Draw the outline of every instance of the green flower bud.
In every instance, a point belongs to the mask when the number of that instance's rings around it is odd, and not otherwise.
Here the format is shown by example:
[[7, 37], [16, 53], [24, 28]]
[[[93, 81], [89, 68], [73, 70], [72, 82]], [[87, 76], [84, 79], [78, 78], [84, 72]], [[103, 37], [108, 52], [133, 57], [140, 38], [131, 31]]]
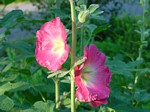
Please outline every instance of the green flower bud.
[[89, 11], [87, 10], [85, 11], [80, 11], [78, 15], [78, 18], [79, 22], [84, 23], [86, 20], [89, 14]]

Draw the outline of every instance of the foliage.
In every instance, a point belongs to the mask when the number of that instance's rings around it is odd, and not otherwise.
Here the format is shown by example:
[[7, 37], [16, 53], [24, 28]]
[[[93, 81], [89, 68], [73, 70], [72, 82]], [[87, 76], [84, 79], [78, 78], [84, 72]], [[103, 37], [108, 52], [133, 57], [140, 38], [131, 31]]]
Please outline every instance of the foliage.
[[[55, 112], [55, 105], [54, 101], [55, 97], [54, 90], [54, 84], [52, 79], [46, 77], [50, 77], [57, 74], [51, 74], [48, 76], [47, 69], [40, 67], [35, 60], [34, 52], [35, 46], [35, 34], [40, 25], [56, 16], [60, 16], [64, 24], [68, 30], [68, 41], [70, 44], [70, 33], [71, 28], [70, 15], [70, 11], [69, 7], [66, 7], [66, 3], [68, 6], [69, 2], [65, 0], [59, 3], [56, 3], [57, 7], [56, 8], [54, 4], [49, 5], [42, 1], [37, 2], [36, 4], [41, 4], [41, 2], [46, 5], [47, 13], [40, 11], [41, 18], [39, 20], [35, 18], [28, 19], [28, 17], [33, 15], [27, 15], [20, 10], [15, 10], [7, 13], [0, 21], [0, 29], [3, 29], [0, 35], [0, 102], [0, 111], [19, 112], [19, 111], [28, 112]], [[98, 14], [95, 11], [88, 19], [84, 24], [78, 23], [77, 30], [77, 40], [80, 41], [80, 37], [83, 36], [86, 46], [91, 42], [95, 44], [99, 49], [107, 55], [107, 64], [110, 68], [113, 74], [110, 86], [111, 92], [108, 105], [103, 105], [98, 108], [92, 108], [87, 104], [80, 102], [76, 101], [76, 108], [77, 112], [86, 112], [84, 111], [93, 112], [146, 112], [150, 111], [150, 61], [149, 63], [150, 57], [150, 43], [149, 45], [150, 39], [149, 37], [150, 33], [148, 29], [150, 28], [149, 16], [146, 16], [145, 21], [146, 23], [145, 28], [147, 32], [148, 36], [146, 39], [148, 45], [143, 48], [143, 54], [142, 56], [143, 60], [135, 60], [138, 56], [138, 51], [140, 44], [140, 34], [137, 33], [140, 27], [139, 20], [141, 20], [141, 15], [133, 15], [131, 16], [123, 15], [119, 17], [115, 16], [111, 18], [109, 22], [105, 21], [103, 16]], [[70, 86], [68, 71], [64, 69], [63, 74], [61, 71], [60, 77], [66, 77], [60, 80], [61, 108], [59, 111], [68, 112], [70, 111], [70, 92], [69, 90]], [[32, 37], [27, 37], [22, 39], [18, 38], [17, 33], [11, 40], [6, 37], [11, 34], [11, 29], [15, 29], [13, 28], [18, 28], [26, 30], [33, 31]], [[70, 60], [68, 60], [63, 66], [68, 67]], [[80, 47], [77, 47], [77, 54], [80, 54]], [[137, 83], [135, 83], [137, 74], [139, 75]], [[80, 0], [77, 3], [80, 8]], [[76, 46], [80, 46], [79, 41]], [[30, 27], [34, 24], [34, 28]], [[81, 60], [76, 62], [79, 64]], [[147, 11], [147, 15], [150, 13]], [[82, 28], [84, 29], [82, 33]], [[54, 2], [53, 0], [49, 1]], [[99, 9], [96, 11], [100, 11]]]

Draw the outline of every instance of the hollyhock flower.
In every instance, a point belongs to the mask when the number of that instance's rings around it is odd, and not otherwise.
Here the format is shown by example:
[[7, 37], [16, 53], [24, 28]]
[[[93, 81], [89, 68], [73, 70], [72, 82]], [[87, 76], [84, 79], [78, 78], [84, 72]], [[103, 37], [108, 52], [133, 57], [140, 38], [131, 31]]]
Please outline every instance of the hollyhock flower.
[[105, 67], [104, 65], [106, 57], [104, 54], [99, 51], [98, 50], [95, 45], [91, 44], [89, 47], [89, 49], [86, 47], [84, 47], [84, 55], [85, 61], [80, 65], [75, 68], [75, 83], [77, 87], [76, 92], [76, 96], [79, 101], [84, 102], [89, 102], [89, 103], [92, 107], [96, 107], [101, 105], [102, 104], [107, 104], [107, 99], [109, 96], [110, 90], [108, 86], [109, 86], [110, 79], [111, 77], [111, 73], [106, 65]]
[[54, 71], [59, 70], [62, 66], [62, 65], [66, 60], [68, 57], [68, 53], [69, 55], [70, 48], [67, 44], [66, 40], [67, 36], [65, 29], [59, 17], [56, 18], [49, 22], [47, 22], [41, 26], [40, 30], [37, 31], [36, 36], [36, 46], [35, 53], [37, 62], [42, 66], [47, 68], [52, 71]]

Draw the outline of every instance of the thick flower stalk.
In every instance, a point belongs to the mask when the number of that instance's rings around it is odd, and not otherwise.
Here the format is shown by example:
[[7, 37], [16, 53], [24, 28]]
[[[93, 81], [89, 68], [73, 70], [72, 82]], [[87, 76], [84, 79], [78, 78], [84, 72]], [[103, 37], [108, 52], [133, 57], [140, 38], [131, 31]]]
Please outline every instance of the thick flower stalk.
[[67, 35], [64, 27], [58, 16], [57, 18], [56, 18], [49, 22], [47, 22], [41, 26], [40, 30], [37, 31], [36, 36], [36, 48], [35, 53], [37, 62], [42, 66], [47, 68], [52, 71], [56, 71], [60, 69], [61, 68], [63, 63], [65, 62], [68, 57], [69, 51], [70, 53], [70, 48], [67, 44], [66, 38], [67, 40]]
[[86, 47], [84, 47], [84, 55], [85, 61], [80, 65], [76, 67], [75, 72], [75, 83], [77, 87], [76, 92], [76, 96], [79, 101], [84, 102], [88, 102], [92, 107], [96, 107], [101, 105], [102, 104], [107, 104], [107, 98], [108, 98], [110, 93], [109, 84], [112, 73], [110, 72], [108, 67], [104, 65], [105, 63], [106, 56], [97, 49], [95, 45], [91, 44], [89, 47], [89, 49]]

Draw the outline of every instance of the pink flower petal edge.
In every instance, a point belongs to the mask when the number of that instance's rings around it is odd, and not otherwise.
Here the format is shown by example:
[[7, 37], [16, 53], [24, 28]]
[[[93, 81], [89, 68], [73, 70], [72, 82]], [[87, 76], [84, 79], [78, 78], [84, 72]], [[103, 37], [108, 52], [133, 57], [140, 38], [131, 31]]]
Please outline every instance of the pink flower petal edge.
[[99, 106], [102, 104], [107, 104], [107, 99], [109, 96], [110, 92], [109, 85], [112, 73], [110, 71], [108, 67], [104, 65], [105, 63], [106, 57], [103, 53], [98, 50], [94, 44], [92, 44], [88, 47], [90, 48], [84, 47], [84, 55], [85, 61], [80, 65], [75, 68], [75, 83], [77, 87], [76, 92], [76, 96], [79, 101], [83, 102], [87, 102], [91, 105], [89, 106], [95, 107]]
[[62, 22], [61, 22], [59, 17], [56, 18], [49, 22], [44, 23], [41, 27], [36, 33], [36, 45], [35, 54], [37, 62], [42, 66], [47, 68], [48, 69], [52, 71], [56, 71], [60, 69], [61, 69], [63, 63], [67, 60], [69, 52], [70, 52], [70, 48], [67, 44], [67, 40], [66, 42], [67, 36], [64, 25], [63, 26]]

